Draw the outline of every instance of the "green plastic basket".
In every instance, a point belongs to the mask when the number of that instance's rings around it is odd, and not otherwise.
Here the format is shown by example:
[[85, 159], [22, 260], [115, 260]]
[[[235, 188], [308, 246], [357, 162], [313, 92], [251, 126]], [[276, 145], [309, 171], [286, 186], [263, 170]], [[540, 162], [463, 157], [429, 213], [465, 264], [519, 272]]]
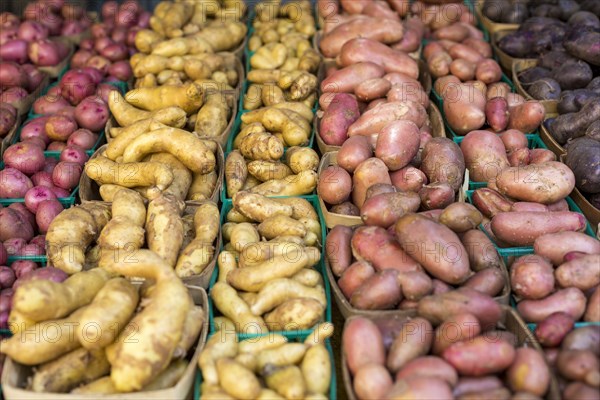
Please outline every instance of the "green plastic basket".
[[[492, 242], [496, 248], [499, 254], [503, 257], [510, 257], [517, 256], [517, 257], [534, 253], [533, 246], [513, 247], [499, 247], [494, 240], [483, 227], [484, 226], [480, 224], [479, 229], [485, 233]], [[565, 200], [567, 201], [570, 211], [577, 212], [583, 215], [581, 210], [573, 200], [569, 196]], [[594, 232], [591, 227], [590, 223], [586, 219], [586, 227], [584, 233], [592, 237], [596, 237]], [[468, 203], [473, 204], [472, 198], [474, 190], [467, 190], [466, 193], [466, 199]]]

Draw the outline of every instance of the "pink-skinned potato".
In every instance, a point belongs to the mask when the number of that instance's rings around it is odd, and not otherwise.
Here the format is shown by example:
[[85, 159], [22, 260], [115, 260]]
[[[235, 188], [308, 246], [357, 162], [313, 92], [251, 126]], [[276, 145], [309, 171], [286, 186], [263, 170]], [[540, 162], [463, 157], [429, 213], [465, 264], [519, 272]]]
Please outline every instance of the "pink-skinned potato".
[[444, 182], [449, 183], [453, 190], [457, 190], [462, 186], [465, 169], [465, 163], [464, 158], [459, 146], [450, 139], [439, 137], [435, 137], [427, 142], [422, 152], [420, 169], [424, 172], [427, 177], [429, 182]]
[[349, 199], [350, 195], [352, 192], [352, 178], [348, 172], [342, 168], [336, 165], [327, 167], [320, 173], [317, 189], [318, 194], [325, 202], [333, 205], [340, 204]]
[[517, 310], [526, 322], [531, 323], [538, 323], [542, 321], [552, 314], [556, 312], [562, 311], [570, 315], [574, 320], [578, 321], [584, 314], [586, 305], [586, 298], [582, 291], [576, 288], [565, 288], [557, 291], [545, 298], [540, 300], [524, 300], [518, 303]]
[[574, 327], [575, 322], [572, 316], [564, 312], [561, 311], [551, 314], [537, 325], [534, 332], [536, 337], [542, 346], [547, 347], [555, 347], [560, 345], [565, 337]]
[[543, 164], [550, 161], [556, 161], [557, 159], [556, 155], [551, 151], [547, 149], [538, 148], [536, 149], [530, 149], [530, 164]]
[[593, 387], [582, 382], [572, 382], [566, 386], [563, 392], [563, 398], [570, 399], [593, 399], [597, 398], [597, 394], [598, 392], [597, 388]]
[[371, 263], [376, 270], [394, 269], [400, 272], [417, 271], [422, 269], [419, 263], [404, 251], [394, 236], [392, 235], [383, 228], [375, 226], [361, 226], [355, 230], [351, 243], [353, 256], [358, 260], [364, 260]]
[[10, 167], [7, 167], [0, 171], [0, 198], [6, 199], [7, 198], [23, 198], [25, 194], [33, 185], [30, 179], [18, 169]]
[[484, 336], [478, 336], [469, 341], [454, 343], [443, 351], [442, 358], [454, 367], [461, 375], [474, 376], [483, 376], [500, 372], [509, 367], [513, 362], [516, 356], [516, 352], [513, 345], [503, 340], [491, 341]]
[[370, 102], [370, 101], [386, 97], [387, 93], [391, 88], [391, 84], [388, 80], [381, 78], [374, 78], [363, 81], [355, 88], [355, 94], [358, 99], [364, 102]]
[[337, 205], [335, 205], [329, 209], [330, 213], [352, 216], [360, 216], [360, 210], [354, 204], [349, 201], [345, 202]]
[[82, 100], [75, 108], [75, 118], [79, 127], [95, 132], [101, 131], [105, 126], [110, 114], [108, 107], [104, 101], [93, 96], [91, 96]]
[[388, 102], [377, 106], [363, 113], [348, 129], [348, 134], [350, 137], [358, 135], [367, 136], [378, 134], [385, 126], [391, 122], [401, 120], [414, 122], [419, 127], [423, 126], [428, 117], [425, 109], [421, 104], [410, 101], [403, 101], [399, 102]]
[[584, 321], [589, 322], [600, 322], [600, 285], [594, 289], [594, 291], [590, 297], [589, 297], [586, 310], [584, 316]]
[[387, 228], [393, 225], [399, 218], [408, 213], [415, 213], [419, 208], [421, 201], [418, 195], [413, 192], [396, 192], [394, 193], [382, 193], [366, 200], [361, 207], [361, 218], [366, 225], [375, 225]]
[[509, 153], [520, 148], [525, 148], [528, 146], [528, 142], [527, 138], [524, 133], [518, 130], [512, 129], [499, 134], [500, 137], [505, 147], [507, 152]]
[[398, 335], [394, 340], [391, 346], [387, 357], [386, 364], [388, 368], [392, 373], [396, 373], [401, 369], [409, 362], [417, 358], [428, 354], [431, 348], [433, 340], [433, 329], [431, 324], [426, 318], [416, 317], [406, 322]]
[[452, 203], [444, 209], [439, 216], [439, 222], [448, 227], [456, 233], [460, 233], [475, 229], [482, 222], [483, 218], [482, 214], [472, 205], [468, 203]]
[[477, 272], [489, 268], [501, 268], [502, 262], [498, 253], [494, 245], [485, 233], [478, 229], [471, 229], [461, 235], [461, 240], [468, 254], [470, 267], [473, 271]]
[[427, 94], [422, 88], [421, 84], [418, 82], [414, 83], [410, 82], [403, 83], [399, 83], [395, 84], [391, 87], [387, 93], [387, 101], [393, 102], [404, 101], [412, 101], [420, 104], [427, 109], [429, 106], [429, 98]]
[[360, 115], [357, 99], [347, 93], [337, 93], [321, 119], [319, 130], [319, 134], [325, 143], [331, 145], [336, 145], [340, 146], [348, 139], [347, 131], [349, 127]]
[[532, 211], [545, 212], [549, 211], [547, 206], [543, 204], [531, 202], [514, 202], [511, 208], [511, 211], [519, 212], [524, 211]]
[[458, 380], [458, 375], [455, 369], [441, 358], [434, 356], [422, 356], [406, 363], [403, 368], [396, 373], [396, 380], [407, 378], [414, 376], [432, 377], [441, 379], [447, 382], [450, 386], [454, 387]]
[[366, 198], [366, 192], [371, 185], [378, 183], [391, 184], [391, 180], [389, 176], [388, 169], [384, 162], [377, 158], [373, 157], [361, 162], [356, 168], [352, 180], [352, 198], [353, 202], [357, 207], [361, 208]]
[[376, 78], [381, 78], [385, 73], [384, 69], [380, 66], [372, 62], [360, 62], [335, 71], [321, 82], [321, 92], [326, 93], [354, 93], [357, 86], [365, 80]]
[[[453, 389], [453, 395], [457, 398], [462, 398], [462, 396], [476, 393], [487, 392], [502, 389], [503, 387], [503, 382], [496, 375], [488, 375], [490, 376], [478, 377], [460, 377]], [[488, 396], [483, 398], [489, 398]]]
[[[373, 197], [377, 196], [377, 195], [389, 193], [395, 193], [399, 191], [393, 186], [394, 185], [388, 184], [379, 183], [377, 184], [371, 185], [367, 190], [366, 197], [366, 201]], [[364, 203], [363, 206], [364, 208]]]
[[37, 66], [54, 66], [60, 63], [64, 59], [61, 55], [62, 50], [60, 47], [59, 43], [48, 39], [42, 39], [31, 42], [29, 42], [27, 48], [27, 54], [30, 60]]
[[449, 317], [461, 313], [471, 313], [478, 319], [483, 330], [495, 327], [502, 315], [502, 310], [492, 297], [468, 288], [461, 288], [444, 293], [425, 297], [420, 301], [418, 310], [420, 315], [431, 321], [434, 326], [440, 324]]
[[56, 166], [53, 171], [52, 176], [53, 181], [56, 186], [63, 189], [67, 190], [71, 190], [78, 184], [82, 171], [82, 166], [78, 163], [71, 162], [61, 161]]
[[567, 231], [583, 231], [586, 226], [586, 220], [583, 215], [575, 212], [502, 212], [495, 215], [491, 222], [491, 229], [493, 233], [498, 239], [507, 244], [515, 247], [524, 246], [532, 246], [537, 238], [546, 234]]
[[354, 391], [358, 399], [370, 399], [383, 398], [392, 386], [393, 382], [389, 372], [387, 370], [383, 365], [373, 363], [362, 366], [357, 370], [353, 379], [353, 385]]
[[508, 127], [510, 129], [517, 129], [525, 133], [530, 133], [535, 131], [541, 124], [545, 116], [545, 108], [539, 101], [527, 101], [526, 102], [510, 108], [509, 114], [510, 112]]
[[450, 65], [450, 73], [455, 76], [459, 78], [462, 82], [473, 80], [475, 76], [475, 72], [476, 66], [475, 64], [469, 61], [459, 58], [453, 60]]
[[535, 254], [518, 257], [511, 267], [510, 274], [511, 286], [514, 294], [523, 299], [540, 299], [544, 298], [553, 292], [555, 284], [554, 270], [551, 264], [544, 258]]
[[34, 144], [26, 142], [20, 142], [22, 143], [17, 143], [7, 148], [3, 156], [3, 160], [7, 168], [15, 168], [27, 175], [31, 175], [43, 168], [45, 160], [43, 150], [42, 148]]
[[342, 335], [342, 349], [345, 355], [348, 368], [354, 375], [363, 366], [370, 364], [374, 364], [383, 365], [385, 361], [385, 351], [381, 334], [378, 328], [371, 320], [361, 317], [355, 317], [347, 322]]
[[337, 159], [338, 165], [352, 174], [360, 164], [373, 156], [373, 150], [367, 137], [363, 136], [356, 136], [347, 139], [342, 145], [337, 155]]
[[467, 280], [463, 285], [464, 287], [468, 287], [493, 297], [498, 296], [506, 285], [507, 283], [504, 273], [499, 268], [487, 268], [476, 273]]
[[377, 272], [366, 280], [363, 284], [354, 291], [349, 301], [353, 307], [363, 310], [384, 310], [394, 308], [402, 299], [402, 293], [397, 281], [398, 272], [394, 270], [390, 269]]
[[398, 273], [397, 280], [402, 291], [402, 294], [406, 299], [416, 301], [433, 292], [433, 283], [431, 278], [423, 271], [411, 271], [409, 272], [404, 272]]
[[51, 115], [47, 122], [45, 126], [46, 132], [48, 136], [51, 140], [66, 142], [71, 134], [78, 129], [77, 122], [72, 118], [68, 116], [64, 115]]
[[527, 392], [542, 397], [546, 394], [550, 386], [551, 374], [542, 354], [533, 348], [529, 348], [521, 347], [516, 350], [516, 354], [513, 362], [506, 372], [506, 379], [511, 390], [515, 392]]
[[0, 241], [4, 242], [12, 238], [21, 238], [28, 241], [34, 236], [33, 226], [18, 212], [10, 208], [0, 209]]
[[407, 214], [399, 219], [395, 226], [396, 238], [404, 250], [427, 270], [432, 276], [450, 284], [459, 284], [465, 281], [471, 273], [465, 249], [457, 235], [447, 227], [418, 214]]
[[571, 331], [564, 339], [561, 346], [562, 350], [588, 350], [593, 352], [600, 357], [600, 327], [596, 325], [588, 325]]
[[485, 107], [485, 111], [486, 119], [488, 124], [495, 132], [499, 132], [503, 130], [507, 127], [508, 123], [509, 114], [508, 103], [504, 97], [496, 97], [488, 100]]
[[368, 279], [375, 274], [375, 270], [371, 264], [366, 261], [356, 261], [350, 265], [347, 269], [343, 271], [338, 282], [340, 289], [346, 298], [350, 299], [354, 292]]
[[39, 232], [43, 233], [47, 232], [50, 225], [54, 218], [63, 211], [63, 206], [56, 200], [45, 200], [40, 203], [36, 215], [36, 222], [38, 226]]
[[421, 187], [418, 192], [423, 209], [428, 210], [439, 209], [443, 209], [453, 203], [455, 198], [455, 192], [448, 182], [436, 182]]
[[574, 287], [584, 291], [586, 291], [595, 287], [600, 284], [600, 254], [592, 254], [590, 255], [586, 255], [564, 263], [555, 270], [555, 275], [557, 283], [562, 287]]
[[352, 261], [351, 238], [352, 240], [353, 230], [349, 227], [341, 225], [337, 225], [331, 229], [326, 238], [325, 245], [327, 260], [332, 271], [335, 276], [340, 277], [343, 273], [350, 265]]
[[497, 175], [496, 184], [500, 193], [518, 200], [549, 204], [554, 203], [568, 196], [575, 187], [575, 177], [571, 169], [564, 164], [554, 161], [550, 161], [540, 164], [530, 165], [522, 167], [511, 167], [505, 169]]
[[382, 160], [386, 165], [390, 171], [396, 171], [406, 166], [415, 156], [419, 150], [420, 138], [419, 129], [417, 125], [410, 121], [394, 121], [385, 126], [378, 135], [375, 150], [375, 156]]
[[432, 377], [415, 376], [396, 381], [385, 399], [448, 399], [452, 398], [452, 390], [445, 380]]
[[591, 386], [598, 387], [600, 384], [600, 360], [593, 352], [582, 350], [564, 350], [558, 354], [556, 365], [559, 373], [565, 379], [583, 382]]
[[413, 166], [409, 165], [405, 167], [391, 173], [390, 172], [390, 177], [393, 185], [398, 189], [407, 192], [418, 192], [422, 187], [428, 183], [428, 179], [424, 172]]
[[450, 85], [446, 90], [444, 99], [443, 110], [448, 123], [457, 134], [462, 135], [482, 127], [486, 120], [485, 109], [486, 101], [485, 97], [481, 92], [466, 84]]
[[512, 211], [513, 202], [502, 195], [495, 190], [488, 188], [480, 188], [473, 191], [472, 200], [473, 204], [485, 217], [492, 218], [499, 213]]
[[509, 153], [508, 156], [508, 160], [511, 167], [522, 167], [526, 166], [530, 164], [530, 150], [527, 148], [521, 148], [516, 150]]
[[477, 317], [469, 313], [458, 313], [444, 320], [440, 326], [436, 329], [432, 346], [432, 353], [436, 355], [442, 354], [444, 350], [454, 343], [471, 340], [480, 334], [481, 330], [481, 327]]
[[486, 58], [479, 61], [476, 66], [475, 76], [477, 80], [484, 82], [486, 85], [500, 81], [502, 75], [502, 71], [499, 65], [494, 59], [490, 58]]

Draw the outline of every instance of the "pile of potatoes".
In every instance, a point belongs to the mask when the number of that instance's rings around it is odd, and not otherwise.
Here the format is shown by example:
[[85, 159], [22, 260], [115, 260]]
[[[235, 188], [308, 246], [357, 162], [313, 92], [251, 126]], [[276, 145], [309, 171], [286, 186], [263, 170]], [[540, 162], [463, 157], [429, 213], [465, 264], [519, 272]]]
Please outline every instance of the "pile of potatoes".
[[[202, 307], [196, 306], [186, 287], [167, 263], [150, 250], [139, 250], [135, 255], [137, 262], [132, 262], [117, 251], [108, 251], [103, 256], [100, 268], [75, 273], [61, 283], [47, 280], [32, 280], [25, 282], [16, 289], [9, 321], [10, 328], [14, 336], [2, 342], [1, 352], [17, 363], [35, 367], [26, 389], [37, 392], [92, 394], [108, 394], [166, 389], [176, 384], [186, 371], [191, 361], [185, 357], [196, 342], [208, 315]], [[105, 207], [90, 203], [77, 207], [96, 216], [106, 211]], [[142, 276], [147, 278], [146, 285], [135, 286], [127, 278]], [[33, 334], [32, 332], [56, 332], [56, 336]], [[71, 224], [80, 222], [72, 218]]]
[[184, 202], [170, 194], [162, 194], [145, 205], [143, 197], [137, 192], [126, 188], [121, 188], [115, 193], [111, 204], [91, 202], [65, 210], [52, 221], [46, 235], [46, 241], [49, 260], [52, 265], [70, 274], [102, 265], [103, 257], [107, 254], [120, 251], [121, 255], [136, 260], [139, 250], [145, 247], [170, 267], [180, 279], [200, 275], [214, 259], [215, 243], [219, 234], [219, 211], [216, 205], [210, 202], [186, 207]]
[[244, 191], [265, 196], [299, 196], [313, 193], [317, 185], [317, 169], [319, 162], [319, 155], [312, 148], [295, 146], [287, 149], [284, 156], [284, 146], [281, 140], [276, 136], [264, 131], [264, 126], [259, 123], [253, 123], [244, 127], [233, 143], [234, 150], [228, 154], [225, 163], [225, 171], [226, 193], [227, 197], [232, 198], [240, 191]]
[[546, 359], [558, 380], [563, 399], [597, 398], [600, 388], [600, 376], [598, 372], [600, 368], [600, 326], [596, 325], [575, 328], [572, 317], [562, 312], [556, 312], [536, 327], [535, 334], [537, 339], [544, 348]]
[[491, 242], [484, 233], [476, 229], [483, 217], [472, 205], [465, 203], [455, 203], [442, 210], [417, 214], [408, 213], [396, 218], [393, 224], [387, 229], [381, 226], [361, 226], [353, 228], [337, 224], [328, 234], [325, 246], [328, 265], [342, 294], [355, 310], [389, 310], [394, 309], [409, 310], [416, 309], [423, 298], [431, 294], [441, 294], [460, 286], [493, 297], [505, 292], [508, 276], [504, 264]]
[[[100, 185], [100, 195], [103, 201], [111, 201], [115, 193], [122, 187], [133, 188], [140, 192], [146, 199], [151, 200], [162, 194], [169, 194], [180, 200], [203, 200], [213, 198], [219, 181], [220, 168], [218, 164], [219, 144], [207, 137], [201, 138], [196, 134], [182, 129], [188, 120], [186, 115], [198, 112], [199, 116], [205, 108], [213, 106], [208, 99], [205, 105], [202, 88], [192, 85], [188, 87], [169, 87], [173, 89], [162, 92], [163, 88], [136, 89], [126, 94], [128, 98], [134, 97], [141, 108], [136, 108], [117, 93], [113, 92], [109, 100], [109, 106], [115, 120], [121, 127], [110, 128], [110, 134], [113, 138], [108, 145], [95, 155], [85, 166], [85, 175]], [[207, 115], [206, 120], [219, 125], [218, 119], [209, 120]], [[196, 93], [196, 97], [184, 97], [192, 92]], [[154, 96], [163, 95], [158, 102]], [[205, 119], [197, 119], [197, 124]], [[216, 98], [223, 98], [216, 93]]]
[[308, 329], [324, 319], [327, 306], [326, 293], [322, 276], [314, 267], [320, 262], [321, 226], [316, 211], [305, 198], [279, 198], [273, 199], [257, 194], [241, 191], [233, 197], [233, 208], [227, 212], [226, 222], [222, 227], [224, 247], [218, 258], [218, 281], [211, 287], [210, 295], [217, 310], [233, 324], [237, 332], [261, 334], [271, 331], [284, 331]]
[[302, 341], [289, 342], [285, 336], [274, 334], [238, 341], [237, 336], [227, 332], [234, 328], [225, 321], [220, 321], [217, 332], [209, 339], [199, 358], [199, 365], [203, 378], [201, 389], [201, 399], [208, 400], [240, 399], [244, 398], [277, 400], [290, 399], [324, 400], [329, 398], [333, 362], [326, 347], [326, 341], [333, 333], [333, 326], [329, 323], [320, 324]]
[[418, 127], [413, 122], [400, 120], [387, 124], [379, 134], [374, 154], [366, 136], [353, 137], [344, 142], [339, 152], [329, 153], [329, 166], [322, 162], [319, 172], [318, 194], [330, 212], [350, 216], [361, 216], [364, 222], [370, 224], [368, 218], [382, 218], [386, 221], [375, 224], [388, 228], [398, 217], [407, 212], [415, 212], [420, 209], [427, 210], [442, 209], [453, 203], [463, 183], [465, 168], [465, 162], [459, 146], [449, 139], [442, 137], [429, 138], [421, 151]]
[[600, 241], [582, 233], [565, 231], [539, 236], [534, 243], [534, 254], [519, 257], [512, 263], [510, 275], [512, 291], [518, 303], [517, 308], [520, 314], [526, 322], [554, 325], [569, 325], [561, 322], [550, 323], [551, 315], [556, 312], [562, 312], [571, 319], [571, 327], [574, 322], [600, 322], [600, 247]]
[[541, 351], [531, 345], [526, 328], [518, 323], [515, 315], [504, 315], [505, 323], [499, 323], [502, 313], [509, 314], [508, 309], [502, 309], [488, 297], [480, 302], [470, 299], [468, 305], [454, 305], [462, 296], [455, 293], [455, 299], [448, 296], [447, 301], [455, 306], [443, 308], [446, 303], [427, 299], [430, 303], [428, 309], [413, 318], [378, 318], [354, 317], [346, 321], [343, 334], [342, 350], [345, 362], [343, 368], [350, 373], [350, 386], [358, 399], [512, 399], [542, 399], [551, 389], [552, 376]]

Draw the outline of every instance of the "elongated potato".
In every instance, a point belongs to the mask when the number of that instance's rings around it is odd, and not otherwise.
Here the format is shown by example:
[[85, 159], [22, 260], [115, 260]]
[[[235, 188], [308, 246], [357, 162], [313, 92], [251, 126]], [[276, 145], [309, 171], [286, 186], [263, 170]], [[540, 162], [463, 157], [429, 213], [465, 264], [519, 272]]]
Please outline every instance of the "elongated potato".
[[388, 354], [386, 362], [387, 367], [394, 373], [400, 370], [408, 362], [416, 358], [427, 354], [431, 347], [433, 335], [433, 329], [429, 321], [423, 318], [417, 317], [405, 323], [398, 335], [394, 340]]
[[458, 375], [455, 369], [441, 358], [433, 356], [423, 356], [414, 359], [405, 364], [398, 372], [396, 375], [396, 379], [404, 379], [414, 376], [433, 377], [443, 379], [450, 385], [454, 387], [458, 380]]
[[275, 279], [269, 282], [259, 291], [257, 296], [250, 306], [251, 311], [256, 315], [261, 315], [273, 309], [291, 298], [297, 298], [301, 297], [314, 299], [318, 301], [324, 306], [326, 306], [326, 300], [324, 291], [320, 288], [311, 288], [303, 285], [292, 279]]
[[309, 347], [301, 363], [301, 368], [307, 388], [310, 393], [314, 393], [324, 395], [328, 393], [331, 382], [331, 362], [330, 355], [326, 347], [321, 343]]
[[352, 261], [351, 239], [354, 231], [350, 228], [342, 225], [336, 225], [328, 234], [325, 243], [327, 258], [330, 267], [335, 276], [341, 276], [344, 271], [349, 267]]
[[[456, 368], [459, 373], [470, 376], [484, 376], [502, 371], [512, 364], [516, 356], [516, 352], [513, 345], [501, 339], [494, 341], [490, 341], [484, 336], [478, 336], [467, 342], [462, 342], [454, 343], [443, 351], [442, 358]], [[485, 357], [486, 363], [481, 363], [481, 357]]]
[[482, 131], [476, 130], [468, 133], [461, 144], [461, 149], [464, 155], [466, 166], [469, 170], [471, 180], [481, 182], [487, 182], [496, 178], [496, 176], [509, 166], [505, 148], [501, 139], [494, 133], [487, 131]]
[[556, 282], [562, 287], [575, 287], [583, 291], [591, 289], [600, 284], [600, 268], [597, 267], [600, 265], [600, 254], [593, 255], [585, 255], [580, 258], [566, 262], [559, 266], [555, 271]]
[[177, 106], [183, 109], [189, 115], [199, 110], [203, 103], [204, 95], [204, 90], [201, 85], [194, 83], [181, 86], [172, 86], [166, 85], [158, 87], [148, 88], [141, 88], [135, 89], [126, 93], [125, 100], [134, 106], [149, 111], [153, 111], [171, 106]]
[[305, 298], [297, 298], [288, 300], [277, 307], [272, 311], [264, 316], [265, 322], [271, 330], [278, 331], [297, 330], [308, 329], [314, 326], [317, 322], [323, 318], [325, 307], [317, 300]]
[[149, 203], [145, 227], [146, 231], [146, 239], [148, 248], [160, 256], [172, 267], [176, 264], [178, 256], [183, 240], [183, 224], [181, 220], [184, 205], [181, 201], [167, 195], [162, 195]]
[[534, 243], [534, 249], [535, 253], [546, 258], [551, 261], [553, 265], [557, 266], [563, 263], [565, 255], [569, 252], [578, 251], [589, 254], [600, 254], [600, 241], [583, 233], [577, 232], [561, 232], [557, 233], [544, 235], [537, 238]]
[[402, 299], [402, 295], [400, 287], [397, 280], [398, 272], [394, 270], [384, 270], [374, 274], [365, 280], [353, 293], [350, 299], [351, 305], [357, 309], [370, 310], [382, 310], [394, 308]]
[[213, 258], [215, 249], [214, 244], [219, 232], [220, 217], [218, 208], [212, 203], [207, 203], [199, 206], [194, 215], [194, 221], [195, 233], [194, 240], [187, 245], [178, 256], [175, 268], [176, 273], [180, 278], [195, 275], [201, 273], [208, 265]]
[[576, 288], [567, 288], [559, 290], [545, 298], [540, 300], [524, 300], [518, 303], [517, 310], [526, 322], [538, 323], [542, 321], [552, 314], [561, 311], [565, 312], [572, 316], [575, 321], [579, 320], [585, 312], [586, 300], [585, 296], [582, 291]]
[[308, 347], [303, 343], [285, 343], [275, 348], [263, 350], [256, 355], [257, 367], [259, 370], [263, 370], [268, 364], [278, 367], [297, 364], [301, 361], [305, 354]]
[[223, 282], [218, 282], [211, 290], [211, 297], [215, 303], [215, 305], [220, 312], [234, 322], [238, 332], [245, 332], [249, 330], [259, 333], [263, 333], [269, 331], [262, 317], [253, 315], [249, 308], [248, 304], [238, 295], [235, 289], [228, 284]]
[[257, 228], [259, 233], [264, 237], [268, 239], [272, 239], [279, 236], [296, 236], [305, 237], [307, 233], [306, 227], [300, 222], [288, 216], [280, 214], [276, 214], [269, 217], [259, 224]]
[[244, 191], [236, 193], [233, 197], [233, 205], [243, 214], [254, 221], [263, 222], [269, 218], [278, 215], [282, 215], [291, 217], [293, 213], [292, 207], [278, 202], [261, 195]]
[[545, 395], [548, 390], [550, 383], [550, 371], [546, 363], [542, 354], [534, 349], [530, 348], [518, 348], [516, 352], [515, 360], [507, 371], [507, 378], [509, 385], [512, 390], [517, 392], [524, 391], [541, 397]]
[[261, 386], [257, 377], [250, 371], [235, 361], [228, 358], [220, 358], [216, 360], [216, 366], [220, 383], [227, 393], [238, 398], [248, 397], [251, 398], [255, 398], [260, 394]]
[[349, 320], [343, 332], [342, 341], [342, 349], [345, 355], [349, 370], [354, 374], [362, 367], [371, 363], [383, 365], [385, 361], [385, 350], [381, 333], [377, 326], [371, 320], [361, 317], [356, 317]]
[[267, 196], [296, 196], [305, 195], [313, 192], [317, 186], [318, 176], [315, 171], [310, 170], [306, 171], [303, 171], [296, 175], [290, 175], [282, 179], [268, 181], [251, 188], [249, 192], [260, 194]]
[[373, 264], [374, 268], [378, 270], [389, 269], [395, 269], [401, 272], [413, 271], [421, 269], [420, 264], [404, 251], [394, 236], [381, 227], [360, 227], [356, 229], [351, 241], [352, 253], [357, 260], [364, 260]]

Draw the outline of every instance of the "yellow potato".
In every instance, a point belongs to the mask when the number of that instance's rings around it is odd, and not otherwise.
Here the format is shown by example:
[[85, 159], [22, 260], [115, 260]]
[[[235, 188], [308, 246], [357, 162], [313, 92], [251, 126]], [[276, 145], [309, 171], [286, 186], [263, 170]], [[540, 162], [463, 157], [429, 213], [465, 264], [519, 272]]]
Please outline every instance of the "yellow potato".
[[282, 330], [297, 330], [308, 329], [313, 326], [323, 317], [324, 307], [319, 301], [312, 299], [298, 298], [300, 299], [292, 299], [285, 302], [276, 308], [271, 312], [265, 315], [264, 321], [269, 327], [269, 329], [277, 331]]
[[194, 173], [192, 178], [192, 182], [186, 197], [186, 200], [204, 200], [211, 199], [214, 193], [217, 188], [218, 175], [216, 171], [212, 171], [206, 174], [200, 174]]
[[285, 164], [281, 162], [277, 161], [270, 161], [256, 160], [248, 163], [247, 167], [250, 174], [257, 179], [262, 182], [264, 182], [273, 179], [281, 179], [293, 174], [292, 170]]
[[310, 268], [306, 268], [293, 275], [291, 279], [305, 286], [314, 287], [318, 285], [322, 285], [322, 278], [319, 272]]
[[268, 196], [297, 196], [310, 194], [315, 190], [318, 179], [316, 172], [311, 170], [307, 171], [303, 171], [296, 175], [291, 175], [281, 179], [268, 181], [250, 189], [251, 192]]
[[281, 214], [275, 214], [264, 219], [258, 226], [258, 231], [260, 235], [268, 239], [274, 238], [278, 236], [298, 236], [303, 237], [307, 234], [307, 230], [304, 224], [288, 216]]
[[126, 93], [125, 100], [134, 106], [144, 110], [153, 111], [171, 106], [177, 106], [183, 109], [189, 115], [198, 111], [202, 105], [205, 92], [201, 86], [195, 83], [191, 83], [183, 86], [164, 86], [148, 88], [140, 88], [134, 89]]
[[320, 160], [318, 154], [312, 149], [305, 147], [291, 147], [286, 153], [286, 163], [296, 175], [303, 171], [310, 171], [308, 170], [316, 171], [319, 165]]
[[219, 273], [218, 278], [218, 282], [226, 282], [227, 276], [229, 272], [235, 270], [237, 266], [235, 255], [230, 252], [226, 251], [222, 251], [219, 255], [217, 261], [218, 269]]
[[213, 335], [208, 339], [205, 347], [200, 354], [198, 361], [198, 365], [202, 372], [204, 381], [203, 384], [210, 385], [219, 385], [219, 377], [217, 371], [215, 362], [218, 358], [225, 357], [235, 357], [238, 352], [238, 342], [237, 335], [220, 331]]
[[287, 343], [273, 349], [266, 349], [257, 354], [257, 366], [261, 371], [268, 365], [279, 367], [298, 364], [303, 358], [306, 352], [307, 348], [306, 344], [293, 342], [295, 343]]
[[183, 163], [182, 163], [173, 155], [169, 153], [154, 153], [144, 159], [145, 161], [158, 162], [170, 166], [174, 177], [172, 184], [164, 191], [164, 194], [170, 194], [182, 201], [186, 199], [186, 196], [190, 188], [192, 181], [192, 174]]
[[280, 334], [268, 334], [270, 335], [261, 336], [256, 338], [248, 339], [239, 342], [239, 353], [251, 353], [257, 355], [265, 351], [272, 349], [280, 348], [284, 344], [288, 342], [288, 339], [284, 336]]
[[275, 279], [265, 284], [253, 302], [250, 306], [250, 310], [256, 315], [261, 315], [274, 309], [288, 300], [295, 298], [309, 298], [319, 301], [325, 307], [327, 302], [324, 290], [321, 288], [313, 288], [303, 285], [295, 280], [282, 278], [283, 279]]
[[304, 399], [306, 388], [301, 370], [296, 366], [284, 366], [286, 367], [276, 368], [266, 375], [265, 379], [266, 385], [287, 399]]
[[[253, 110], [257, 109], [263, 105], [262, 98], [262, 85], [256, 84], [251, 84], [248, 88], [246, 93], [243, 98], [243, 106], [245, 110]], [[250, 71], [249, 74], [256, 71]]]
[[269, 331], [264, 321], [261, 317], [254, 316], [250, 311], [248, 304], [240, 298], [235, 289], [228, 284], [221, 282], [217, 282], [211, 290], [211, 297], [218, 310], [225, 316], [232, 320], [236, 325], [236, 331], [242, 332], [264, 333]]
[[260, 241], [260, 236], [258, 232], [254, 226], [249, 223], [243, 222], [238, 224], [232, 229], [230, 242], [238, 252], [241, 252], [244, 248], [250, 244], [255, 243]]
[[201, 273], [205, 269], [212, 259], [214, 255], [214, 243], [219, 232], [220, 217], [218, 208], [212, 203], [206, 203], [198, 207], [194, 215], [195, 237], [193, 241], [183, 249], [177, 260], [176, 272], [179, 277], [186, 277]]
[[258, 222], [262, 222], [276, 215], [292, 216], [292, 207], [277, 202], [264, 196], [243, 191], [237, 193], [233, 198], [233, 206], [237, 209], [244, 215], [253, 220]]
[[229, 153], [225, 161], [225, 175], [227, 196], [231, 198], [240, 190], [241, 190], [246, 180], [248, 172], [248, 168], [244, 159], [239, 150], [235, 150]]
[[183, 202], [171, 196], [166, 195], [162, 195], [149, 203], [145, 227], [146, 231], [146, 241], [149, 249], [159, 255], [172, 269], [175, 265], [183, 242], [183, 224], [181, 219], [181, 215], [185, 206]]
[[199, 306], [192, 306], [187, 314], [180, 341], [173, 354], [173, 358], [185, 358], [190, 348], [196, 343], [204, 322], [207, 317], [204, 312], [203, 308]]
[[307, 349], [301, 364], [301, 368], [307, 388], [307, 391], [313, 393], [319, 393], [324, 395], [328, 393], [331, 382], [331, 361], [329, 352], [323, 344], [317, 344]]
[[279, 203], [291, 206], [293, 211], [292, 214], [292, 218], [299, 220], [303, 218], [307, 218], [319, 221], [318, 215], [315, 209], [309, 201], [303, 198], [287, 197], [289, 198], [275, 198], [274, 200]]
[[219, 380], [223, 389], [229, 394], [237, 398], [255, 398], [260, 394], [261, 386], [259, 381], [254, 374], [254, 373], [232, 359], [226, 358], [221, 358], [216, 360], [216, 364]]

